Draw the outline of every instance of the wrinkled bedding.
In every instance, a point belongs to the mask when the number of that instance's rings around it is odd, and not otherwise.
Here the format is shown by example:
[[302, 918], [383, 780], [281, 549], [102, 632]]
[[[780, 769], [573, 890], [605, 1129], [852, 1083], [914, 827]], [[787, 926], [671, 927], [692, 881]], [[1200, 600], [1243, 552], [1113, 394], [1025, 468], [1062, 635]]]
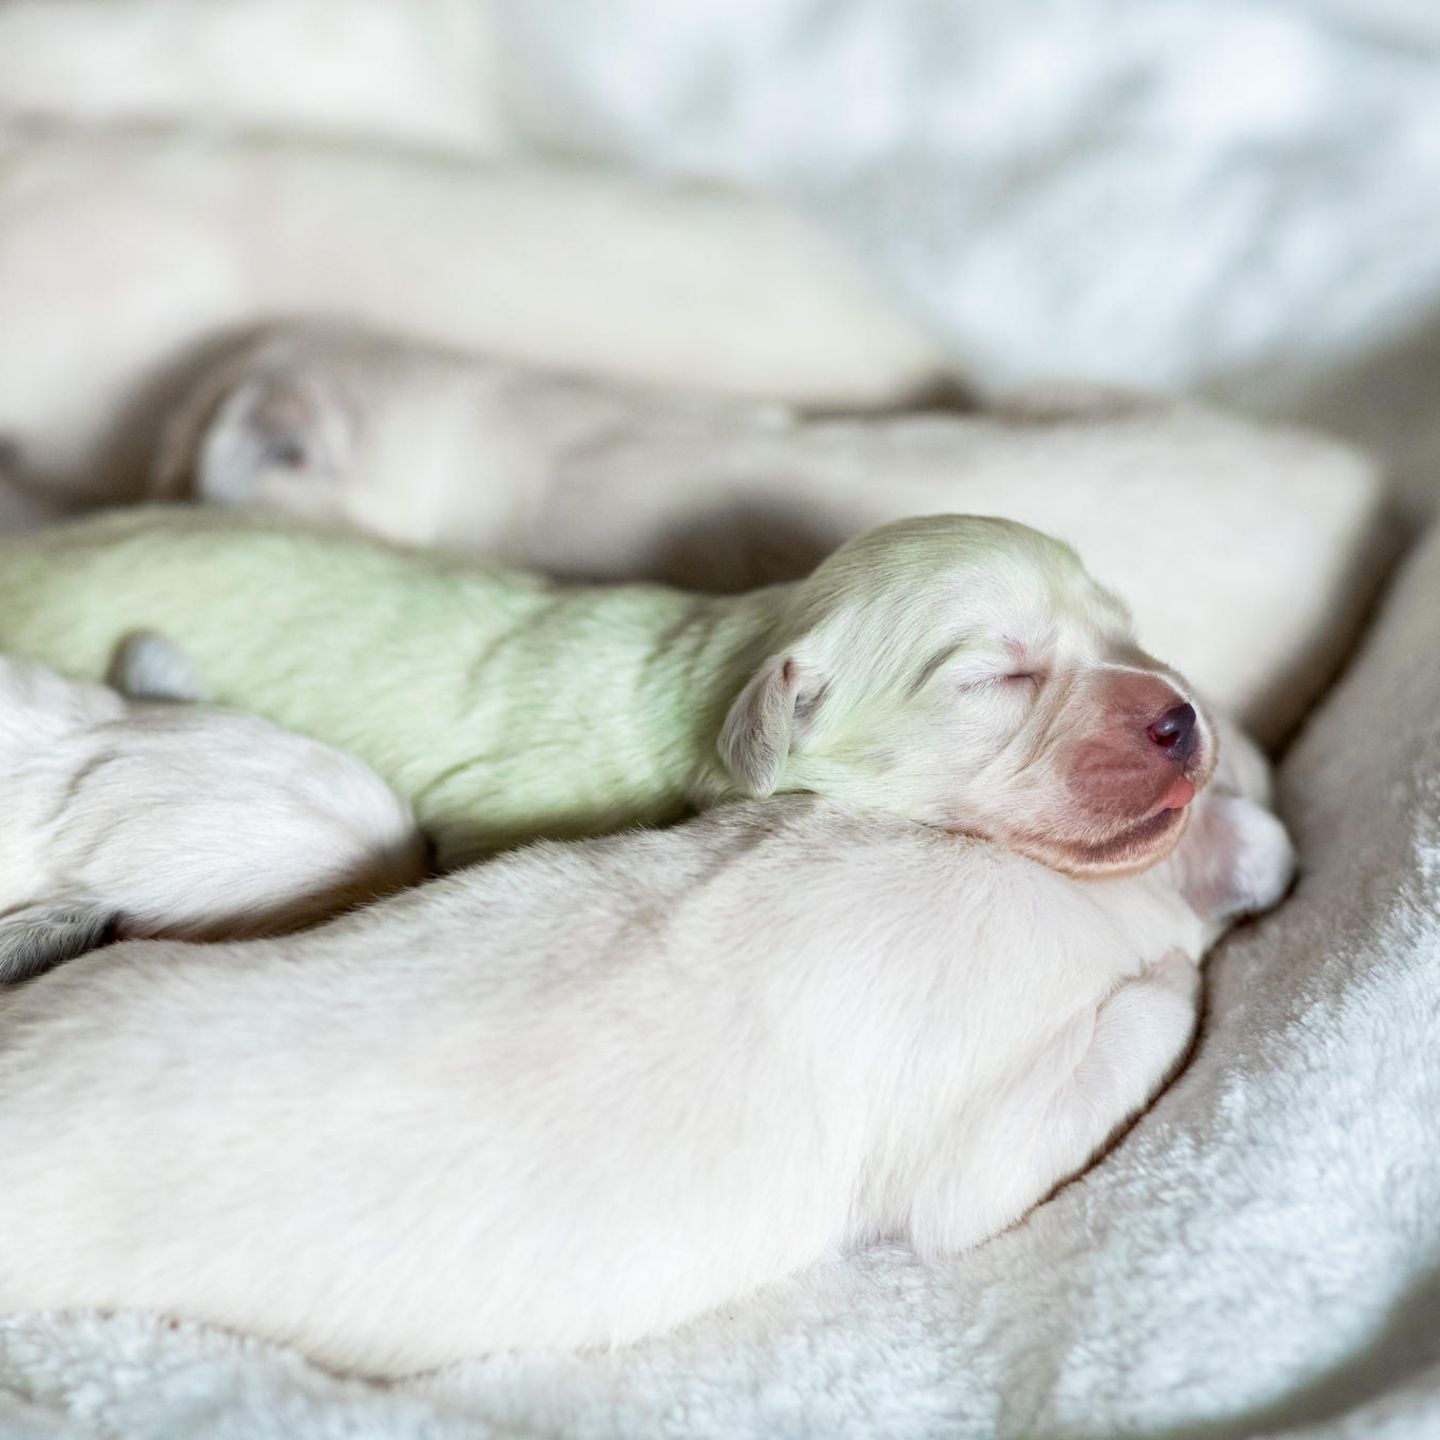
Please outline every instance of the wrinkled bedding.
[[1433, 390], [1440, 352], [1440, 82], [1440, 17], [1426, 0], [986, 0], [940, 5], [924, 0], [695, 0], [682, 13], [632, 0], [596, 7], [579, 0], [498, 0], [496, 8], [516, 134], [565, 152], [607, 157], [660, 174], [716, 176], [755, 184], [803, 204], [848, 239], [914, 314], [936, 329], [982, 385], [1063, 374], [1214, 395], [1240, 407], [1314, 419], [1379, 449], [1416, 505], [1425, 502], [1440, 440]]
[[[673, 1336], [612, 1355], [493, 1356], [388, 1389], [332, 1378], [284, 1351], [143, 1315], [0, 1318], [0, 1436], [244, 1437], [248, 1440], [436, 1440], [515, 1435], [1042, 1437], [1052, 1440], [1229, 1440], [1248, 1436], [1420, 1440], [1440, 1434], [1440, 564], [1440, 531], [1417, 543], [1352, 663], [1283, 759], [1279, 798], [1298, 839], [1304, 873], [1290, 902], [1225, 942], [1209, 966], [1209, 1008], [1197, 1056], [1179, 1080], [1103, 1162], [1006, 1235], [940, 1268], [885, 1247], [830, 1263]], [[980, 378], [998, 381], [1074, 371], [1220, 393], [1235, 403], [1333, 425], [1381, 450], [1396, 468], [1413, 527], [1434, 508], [1440, 335], [1440, 26], [1425, 4], [1352, 0], [1161, 0], [1140, 20], [1117, 0], [925, 7], [847, 0], [827, 8], [785, 3], [660, 7], [500, 6], [514, 134], [656, 170], [754, 179], [800, 199], [847, 236]], [[494, 132], [416, 111], [391, 136], [490, 146]], [[664, 54], [664, 86], [635, 80], [647, 45]], [[860, 86], [888, 103], [854, 107]]]

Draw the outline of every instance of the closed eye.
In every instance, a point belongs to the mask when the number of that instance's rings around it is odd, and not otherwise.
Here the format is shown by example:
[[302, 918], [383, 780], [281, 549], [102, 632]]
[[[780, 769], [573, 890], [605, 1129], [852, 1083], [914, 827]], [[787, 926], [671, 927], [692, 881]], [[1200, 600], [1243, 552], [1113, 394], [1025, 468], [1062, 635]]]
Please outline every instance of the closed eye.
[[957, 684], [956, 689], [960, 692], [974, 692], [993, 691], [997, 688], [1019, 692], [1026, 690], [1037, 692], [1046, 677], [1040, 672], [1017, 672], [981, 674]]
[[1037, 693], [1046, 678], [1042, 672], [1034, 671], [1015, 671], [1006, 674], [1000, 678], [1003, 685], [1008, 689], [1015, 689], [1026, 688]]
[[299, 470], [306, 467], [310, 458], [306, 447], [298, 440], [286, 438], [277, 438], [265, 443], [260, 460], [264, 466], [289, 470]]

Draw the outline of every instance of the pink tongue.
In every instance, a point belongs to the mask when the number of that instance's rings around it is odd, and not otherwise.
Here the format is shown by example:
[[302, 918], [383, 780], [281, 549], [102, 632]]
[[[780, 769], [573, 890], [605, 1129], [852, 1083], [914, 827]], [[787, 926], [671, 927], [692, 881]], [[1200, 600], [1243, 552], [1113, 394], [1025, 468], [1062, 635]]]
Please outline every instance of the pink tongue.
[[1196, 792], [1194, 784], [1184, 776], [1176, 778], [1162, 799], [1159, 807], [1160, 811], [1182, 809], [1192, 801]]

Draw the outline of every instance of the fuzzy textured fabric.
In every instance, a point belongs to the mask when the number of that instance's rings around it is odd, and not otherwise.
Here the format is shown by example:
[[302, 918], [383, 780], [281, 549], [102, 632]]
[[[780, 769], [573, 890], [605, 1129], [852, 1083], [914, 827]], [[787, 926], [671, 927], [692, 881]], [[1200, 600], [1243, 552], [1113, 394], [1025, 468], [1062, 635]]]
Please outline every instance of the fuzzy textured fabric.
[[1298, 891], [1277, 913], [1229, 938], [1210, 963], [1210, 1007], [1197, 1056], [1172, 1088], [1106, 1160], [1007, 1234], [945, 1266], [923, 1267], [905, 1252], [882, 1248], [830, 1263], [666, 1338], [604, 1355], [530, 1354], [483, 1358], [401, 1386], [376, 1389], [328, 1376], [280, 1350], [143, 1316], [13, 1316], [0, 1323], [0, 1387], [16, 1396], [1, 1433], [26, 1440], [62, 1433], [141, 1440], [202, 1432], [216, 1440], [415, 1440], [536, 1435], [770, 1437], [1048, 1437], [1052, 1440], [1232, 1440], [1260, 1434], [1292, 1440], [1429, 1440], [1440, 1423], [1440, 1172], [1433, 1163], [1440, 1084], [1435, 1052], [1440, 956], [1440, 661], [1433, 646], [1440, 605], [1440, 533], [1409, 562], [1365, 648], [1282, 767], [1281, 794], [1303, 856]]
[[514, 131], [560, 152], [606, 158], [656, 173], [738, 180], [805, 204], [850, 241], [908, 306], [940, 332], [974, 377], [991, 384], [1065, 374], [1189, 392], [1203, 386], [1239, 407], [1296, 410], [1412, 463], [1440, 447], [1431, 387], [1440, 352], [1440, 252], [1420, 239], [1440, 225], [1440, 11], [1425, 0], [1047, 0], [835, 0], [695, 0], [682, 14], [638, 0], [603, 5], [494, 0]]

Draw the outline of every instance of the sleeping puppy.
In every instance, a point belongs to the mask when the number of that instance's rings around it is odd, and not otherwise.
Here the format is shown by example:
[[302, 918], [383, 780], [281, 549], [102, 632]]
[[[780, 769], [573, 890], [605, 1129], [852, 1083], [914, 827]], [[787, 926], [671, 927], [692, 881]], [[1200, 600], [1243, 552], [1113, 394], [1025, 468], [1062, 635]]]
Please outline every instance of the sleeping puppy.
[[411, 811], [362, 762], [253, 717], [156, 701], [201, 698], [183, 659], [156, 637], [134, 636], [118, 651], [111, 676], [142, 704], [101, 686], [73, 683], [36, 664], [0, 657], [0, 766], [7, 817], [0, 843], [0, 982], [18, 981], [119, 934], [210, 939], [277, 933], [325, 919], [343, 908], [422, 878], [425, 852]]
[[610, 1345], [661, 1330], [855, 1244], [896, 1236], [933, 1258], [973, 1245], [1012, 1223], [1087, 1162], [1156, 1092], [1190, 1047], [1199, 1003], [1196, 961], [1233, 916], [1273, 904], [1289, 882], [1292, 855], [1282, 826], [1258, 804], [1265, 766], [1237, 737], [1226, 756], [1248, 797], [1215, 785], [1197, 801], [1198, 819], [1167, 862], [1142, 874], [1081, 881], [982, 842], [801, 796], [722, 807], [678, 829], [530, 848], [291, 939], [214, 947], [141, 942], [77, 961], [0, 1000], [0, 1308], [144, 1308], [287, 1341], [325, 1365], [391, 1377], [501, 1347]]
[[[953, 512], [990, 513], [1034, 525], [1076, 546], [1092, 572], [1132, 607], [1142, 644], [1162, 638], [1168, 655], [1221, 708], [1234, 709], [1273, 740], [1346, 646], [1335, 594], [1364, 595], [1356, 581], [1382, 492], [1371, 466], [1333, 442], [1191, 405], [1079, 386], [1022, 391], [983, 410], [824, 417], [786, 406], [578, 378], [347, 328], [289, 325], [236, 345], [196, 376], [156, 452], [151, 492], [161, 498], [258, 505], [411, 543], [436, 544], [560, 576], [656, 580], [721, 593], [799, 577], [849, 537], [905, 516]], [[1267, 613], [1262, 635], [1250, 621]]]
[[414, 805], [447, 868], [539, 836], [570, 838], [663, 821], [726, 798], [805, 790], [957, 832], [980, 834], [1073, 873], [1105, 873], [1153, 865], [1176, 844], [1191, 800], [1214, 766], [1214, 738], [1180, 677], [1135, 647], [1126, 610], [1090, 578], [1071, 549], [1019, 524], [945, 515], [897, 523], [848, 543], [804, 581], [735, 597], [699, 597], [652, 586], [577, 588], [261, 518], [176, 507], [119, 512], [0, 547], [0, 647], [81, 676], [97, 675], [118, 635], [138, 627], [161, 630], [193, 657], [219, 700], [358, 754]]
[[[668, 183], [577, 164], [457, 165], [453, 156], [398, 153], [263, 135], [226, 137], [224, 122], [169, 131], [151, 110], [141, 124], [0, 124], [0, 336], [25, 336], [24, 346], [0, 346], [0, 441], [15, 444], [27, 486], [47, 495], [104, 504], [138, 497], [157, 422], [173, 403], [172, 383], [222, 334], [279, 314], [344, 315], [438, 342], [645, 382], [865, 408], [892, 403], [953, 369], [941, 347], [901, 311], [830, 229], [768, 198], [714, 184]], [[8, 76], [23, 72], [29, 92], [53, 95], [68, 75], [95, 98], [110, 74], [133, 102], [143, 93], [135, 47], [106, 48], [107, 0], [59, 24], [72, 37], [56, 64], [40, 63], [17, 37], [16, 5], [0, 2], [0, 110]], [[282, 67], [294, 63], [312, 121], [330, 95], [315, 64], [268, 38], [254, 82], [273, 101]], [[154, 24], [136, 28], [161, 50], [175, 7], [157, 0]], [[197, 56], [177, 42], [165, 65], [172, 83]], [[227, 32], [237, 7], [202, 4], [203, 9]], [[42, 3], [20, 6], [42, 30], [55, 7]], [[375, 7], [321, 0], [333, 16]], [[273, 11], [294, 14], [302, 0], [272, 0]], [[384, 70], [387, 88], [399, 81], [393, 54]], [[451, 0], [452, 10], [479, 10], [467, 0]], [[327, 19], [326, 32], [352, 28]]]

